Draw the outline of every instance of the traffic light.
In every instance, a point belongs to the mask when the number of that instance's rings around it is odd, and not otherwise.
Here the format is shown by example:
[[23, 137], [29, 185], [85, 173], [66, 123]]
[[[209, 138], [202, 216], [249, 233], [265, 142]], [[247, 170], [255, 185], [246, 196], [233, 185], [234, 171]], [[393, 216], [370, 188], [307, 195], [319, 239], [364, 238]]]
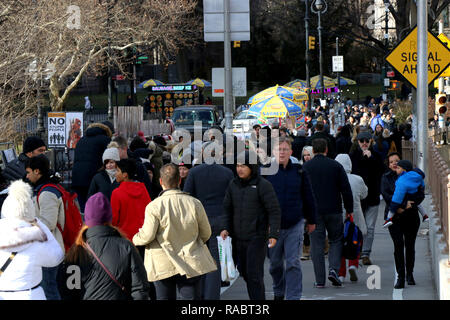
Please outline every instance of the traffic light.
[[236, 48], [240, 48], [241, 44], [239, 43], [242, 41], [233, 41], [233, 47]]
[[447, 110], [446, 106], [447, 99], [446, 94], [436, 94], [435, 97], [435, 113], [438, 114], [445, 114]]
[[316, 40], [314, 36], [309, 36], [309, 50], [314, 50], [315, 48], [315, 40]]

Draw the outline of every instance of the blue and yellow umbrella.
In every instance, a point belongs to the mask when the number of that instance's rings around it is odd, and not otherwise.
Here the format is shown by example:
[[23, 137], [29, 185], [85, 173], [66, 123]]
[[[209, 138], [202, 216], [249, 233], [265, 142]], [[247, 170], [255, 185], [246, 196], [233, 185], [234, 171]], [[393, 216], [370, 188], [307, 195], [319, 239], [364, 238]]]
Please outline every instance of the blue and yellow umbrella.
[[[357, 84], [355, 83], [357, 82], [353, 80], [348, 78], [342, 77], [340, 77], [340, 86], [353, 85]], [[338, 79], [336, 78], [334, 79], [333, 79], [336, 84], [338, 83]]]
[[248, 109], [248, 114], [253, 115], [259, 118], [285, 118], [289, 116], [298, 116], [302, 114], [305, 110], [304, 104], [298, 104], [286, 98], [279, 96], [273, 96], [266, 99], [256, 103]]
[[307, 88], [307, 84], [305, 80], [296, 79], [294, 80], [289, 82], [284, 85], [286, 87], [290, 87], [294, 88], [305, 89]]
[[188, 85], [197, 85], [199, 87], [210, 87], [212, 86], [211, 82], [208, 81], [203, 79], [197, 78], [192, 80], [191, 80], [186, 83]]
[[302, 91], [295, 88], [291, 88], [277, 85], [266, 89], [256, 94], [249, 99], [247, 103], [251, 105], [275, 96], [284, 97], [282, 98], [288, 99], [296, 103], [300, 103], [304, 100], [308, 100], [308, 97], [306, 93]]
[[138, 85], [138, 88], [146, 88], [152, 86], [159, 86], [164, 85], [164, 83], [158, 80], [154, 79], [150, 79], [143, 82]]

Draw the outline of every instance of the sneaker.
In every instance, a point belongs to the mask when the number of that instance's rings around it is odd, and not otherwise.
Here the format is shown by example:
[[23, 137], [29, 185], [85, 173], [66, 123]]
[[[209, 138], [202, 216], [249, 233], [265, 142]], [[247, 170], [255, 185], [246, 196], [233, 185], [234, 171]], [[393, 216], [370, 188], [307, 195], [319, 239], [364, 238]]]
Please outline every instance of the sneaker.
[[334, 270], [330, 270], [328, 278], [331, 281], [333, 286], [340, 287], [342, 286], [342, 284], [337, 275], [335, 271]]
[[325, 285], [323, 284], [319, 284], [315, 282], [314, 284], [314, 288], [325, 288]]
[[363, 265], [371, 265], [372, 263], [368, 256], [364, 256], [361, 258], [362, 260]]
[[350, 266], [349, 269], [350, 280], [353, 282], [359, 281], [358, 280], [358, 276], [357, 278], [356, 269], [358, 269], [354, 266]]
[[386, 228], [392, 225], [393, 224], [392, 219], [387, 219], [389, 220], [385, 220], [385, 222], [383, 224], [383, 228]]
[[428, 215], [425, 214], [423, 217], [423, 221], [421, 222], [425, 222], [429, 221], [429, 219]]

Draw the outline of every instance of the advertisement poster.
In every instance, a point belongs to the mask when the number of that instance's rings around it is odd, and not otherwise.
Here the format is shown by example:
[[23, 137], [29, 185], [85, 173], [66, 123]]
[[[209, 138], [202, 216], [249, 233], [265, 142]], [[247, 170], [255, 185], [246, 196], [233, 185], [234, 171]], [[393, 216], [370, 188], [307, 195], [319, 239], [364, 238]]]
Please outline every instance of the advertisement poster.
[[66, 121], [66, 140], [65, 146], [71, 149], [74, 149], [81, 138], [83, 134], [83, 112], [67, 112], [65, 117]]
[[64, 112], [52, 112], [48, 114], [48, 147], [64, 147], [66, 140], [66, 121]]

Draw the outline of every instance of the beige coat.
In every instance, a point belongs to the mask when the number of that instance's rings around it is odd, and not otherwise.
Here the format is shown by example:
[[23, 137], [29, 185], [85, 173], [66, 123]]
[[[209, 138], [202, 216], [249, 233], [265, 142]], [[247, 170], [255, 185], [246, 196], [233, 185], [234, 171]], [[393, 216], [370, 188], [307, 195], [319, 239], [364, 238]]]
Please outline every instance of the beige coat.
[[39, 205], [37, 202], [37, 195], [33, 198], [36, 210], [36, 216], [48, 227], [55, 238], [61, 247], [64, 253], [65, 250], [63, 238], [61, 233], [57, 226], [58, 223], [63, 230], [65, 223], [65, 218], [64, 205], [62, 199], [62, 197], [58, 197], [53, 193], [49, 191], [42, 191], [39, 197]]
[[147, 273], [148, 281], [159, 281], [177, 275], [185, 275], [190, 278], [214, 271], [218, 268], [205, 243], [211, 237], [211, 228], [205, 211], [200, 201], [189, 195], [177, 189], [172, 189], [164, 192], [146, 207], [144, 224], [133, 238], [134, 245], [146, 245], [144, 262]]

